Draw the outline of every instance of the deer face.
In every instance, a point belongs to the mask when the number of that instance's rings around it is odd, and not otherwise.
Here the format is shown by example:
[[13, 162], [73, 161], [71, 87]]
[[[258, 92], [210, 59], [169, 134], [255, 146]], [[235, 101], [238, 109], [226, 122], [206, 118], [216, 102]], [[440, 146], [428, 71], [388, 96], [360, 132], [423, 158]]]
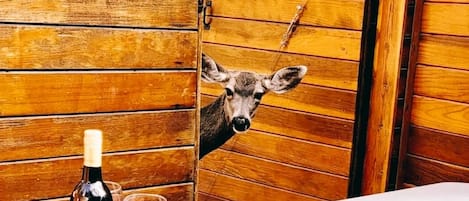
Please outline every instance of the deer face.
[[216, 82], [222, 85], [225, 89], [224, 98], [225, 98], [223, 108], [225, 112], [228, 122], [231, 122], [232, 129], [237, 133], [245, 132], [250, 128], [251, 120], [254, 116], [263, 95], [270, 91], [281, 94], [288, 91], [296, 87], [301, 81], [307, 70], [306, 66], [294, 66], [281, 69], [271, 75], [263, 75], [251, 72], [228, 71], [219, 65], [211, 58], [209, 56], [203, 55], [202, 68], [202, 79], [207, 82]]

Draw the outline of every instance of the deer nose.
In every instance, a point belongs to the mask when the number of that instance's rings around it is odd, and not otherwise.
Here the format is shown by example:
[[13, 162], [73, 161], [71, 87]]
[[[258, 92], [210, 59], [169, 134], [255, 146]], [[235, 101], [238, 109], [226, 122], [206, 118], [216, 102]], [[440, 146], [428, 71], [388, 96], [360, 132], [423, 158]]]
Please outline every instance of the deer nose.
[[232, 121], [234, 128], [235, 131], [238, 132], [243, 132], [248, 130], [250, 126], [250, 122], [247, 118], [241, 117], [234, 117]]

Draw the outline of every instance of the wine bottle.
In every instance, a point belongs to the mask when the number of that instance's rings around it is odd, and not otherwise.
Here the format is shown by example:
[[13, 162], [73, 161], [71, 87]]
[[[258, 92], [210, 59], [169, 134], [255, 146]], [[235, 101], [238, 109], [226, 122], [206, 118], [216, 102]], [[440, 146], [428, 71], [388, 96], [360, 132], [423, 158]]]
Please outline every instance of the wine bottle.
[[102, 132], [99, 130], [93, 129], [89, 129], [84, 131], [84, 164], [82, 173], [82, 177], [81, 181], [77, 184], [75, 188], [72, 192], [70, 197], [70, 201], [112, 201], [112, 196], [109, 189], [103, 181], [102, 176], [101, 166], [102, 150]]

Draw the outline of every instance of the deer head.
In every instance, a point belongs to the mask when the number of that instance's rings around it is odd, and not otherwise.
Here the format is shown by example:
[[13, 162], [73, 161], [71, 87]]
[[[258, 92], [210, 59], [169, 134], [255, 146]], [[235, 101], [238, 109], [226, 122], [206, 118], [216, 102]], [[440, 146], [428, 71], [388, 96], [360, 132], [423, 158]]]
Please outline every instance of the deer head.
[[217, 64], [212, 58], [204, 54], [202, 58], [202, 78], [205, 82], [218, 83], [225, 89], [225, 98], [223, 108], [225, 112], [227, 122], [231, 122], [233, 130], [237, 133], [246, 132], [250, 127], [252, 119], [259, 105], [263, 95], [271, 91], [278, 94], [284, 93], [296, 87], [307, 72], [307, 68], [304, 66], [292, 66], [283, 68], [270, 75], [263, 75], [251, 72], [230, 71]]

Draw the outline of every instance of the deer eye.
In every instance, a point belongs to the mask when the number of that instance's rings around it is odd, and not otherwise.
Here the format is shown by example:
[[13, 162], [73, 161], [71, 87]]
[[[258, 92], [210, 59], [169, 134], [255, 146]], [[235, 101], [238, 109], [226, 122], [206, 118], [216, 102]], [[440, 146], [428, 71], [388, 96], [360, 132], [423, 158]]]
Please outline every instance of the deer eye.
[[226, 93], [228, 97], [232, 97], [233, 95], [233, 91], [231, 89], [227, 88], [225, 88]]
[[260, 101], [262, 97], [264, 94], [265, 93], [255, 93], [254, 95], [254, 99], [258, 101]]

